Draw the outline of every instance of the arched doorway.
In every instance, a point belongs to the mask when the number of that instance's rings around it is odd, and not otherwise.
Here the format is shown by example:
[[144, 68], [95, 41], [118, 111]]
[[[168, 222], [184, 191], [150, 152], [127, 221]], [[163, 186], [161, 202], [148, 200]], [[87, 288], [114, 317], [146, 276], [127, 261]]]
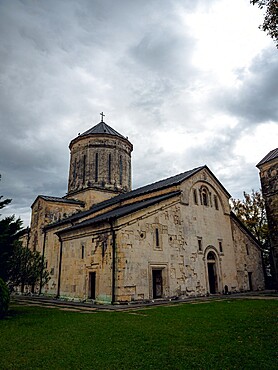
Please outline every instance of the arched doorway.
[[218, 292], [218, 281], [216, 263], [216, 256], [214, 252], [210, 251], [207, 256], [207, 265], [208, 277], [209, 289], [209, 293], [214, 294]]

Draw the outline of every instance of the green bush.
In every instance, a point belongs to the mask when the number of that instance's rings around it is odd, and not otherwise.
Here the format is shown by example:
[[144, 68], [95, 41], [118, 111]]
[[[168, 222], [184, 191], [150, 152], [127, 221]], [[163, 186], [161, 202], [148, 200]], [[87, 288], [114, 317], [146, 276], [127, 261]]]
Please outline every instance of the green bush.
[[4, 281], [0, 278], [0, 318], [4, 317], [8, 310], [10, 299], [10, 295], [9, 290]]

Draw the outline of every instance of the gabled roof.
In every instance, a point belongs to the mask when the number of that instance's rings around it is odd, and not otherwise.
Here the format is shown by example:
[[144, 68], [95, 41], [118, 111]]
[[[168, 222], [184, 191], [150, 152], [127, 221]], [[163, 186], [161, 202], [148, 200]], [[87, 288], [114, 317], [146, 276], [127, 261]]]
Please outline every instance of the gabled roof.
[[257, 165], [257, 167], [261, 166], [261, 165], [270, 161], [276, 158], [278, 158], [278, 148], [277, 148], [273, 150], [268, 153]]
[[208, 167], [204, 166], [199, 167], [174, 176], [156, 182], [139, 188], [126, 193], [121, 194], [99, 203], [91, 207], [89, 210], [77, 213], [54, 224], [49, 225], [44, 228], [46, 229], [69, 222], [73, 222], [81, 218], [89, 215], [108, 207], [119, 204], [119, 207], [123, 201], [127, 200], [159, 190], [161, 190], [171, 186], [177, 185], [186, 179], [190, 177], [201, 170]]
[[126, 138], [111, 127], [104, 122], [102, 121], [90, 129], [81, 134], [80, 136], [84, 136], [92, 134], [107, 134], [117, 136], [126, 139]]
[[38, 195], [35, 200], [31, 206], [32, 208], [33, 206], [39, 197], [40, 198], [46, 201], [61, 203], [72, 204], [83, 206], [84, 206], [84, 202], [77, 200], [72, 199], [68, 199], [57, 197], [41, 195]]
[[95, 224], [103, 222], [108, 221], [108, 222], [113, 220], [135, 212], [142, 209], [149, 207], [158, 203], [164, 200], [171, 198], [180, 194], [180, 191], [176, 191], [167, 194], [154, 197], [150, 199], [139, 201], [139, 202], [117, 208], [113, 210], [106, 212], [105, 213], [84, 221], [80, 223], [59, 231], [58, 230], [57, 235], [59, 235], [65, 232], [71, 231], [77, 229], [83, 228]]
[[172, 186], [178, 185], [185, 180], [189, 178], [201, 170], [206, 169], [227, 195], [229, 197], [231, 196], [223, 186], [213, 174], [206, 165], [204, 165], [171, 177], [156, 182], [139, 188], [126, 193], [121, 194], [99, 203], [93, 206], [87, 211], [79, 212], [69, 217], [45, 227], [45, 229], [68, 223], [69, 222], [74, 222], [81, 218], [86, 217], [108, 207], [115, 205], [117, 208], [121, 207], [123, 201], [124, 201], [159, 190], [165, 189]]

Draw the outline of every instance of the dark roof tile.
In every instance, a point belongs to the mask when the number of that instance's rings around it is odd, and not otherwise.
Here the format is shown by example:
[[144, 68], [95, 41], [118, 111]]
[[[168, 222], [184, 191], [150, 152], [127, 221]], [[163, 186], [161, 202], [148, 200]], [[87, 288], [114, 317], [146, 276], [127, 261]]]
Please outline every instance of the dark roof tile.
[[196, 168], [174, 176], [168, 178], [163, 180], [158, 181], [149, 185], [144, 186], [126, 193], [121, 194], [99, 203], [91, 207], [89, 210], [77, 213], [68, 218], [57, 222], [57, 223], [52, 225], [46, 226], [46, 228], [69, 222], [74, 221], [80, 218], [85, 217], [96, 212], [101, 210], [105, 208], [116, 204], [126, 200], [158, 190], [163, 189], [175, 185], [177, 185], [183, 181], [199, 171], [207, 166], [202, 166], [197, 168]]
[[261, 166], [261, 165], [270, 161], [273, 159], [277, 158], [278, 156], [278, 148], [277, 148], [273, 150], [268, 153], [257, 165], [257, 167]]
[[105, 213], [84, 221], [80, 223], [65, 229], [61, 230], [57, 232], [58, 235], [63, 233], [69, 231], [89, 226], [94, 224], [111, 220], [117, 218], [122, 217], [129, 214], [148, 207], [175, 196], [180, 194], [180, 191], [176, 191], [167, 194], [151, 198], [152, 199], [143, 200], [129, 205], [123, 206], [114, 210], [109, 211]]
[[126, 138], [111, 127], [104, 122], [100, 122], [95, 126], [81, 134], [80, 136], [84, 136], [94, 134], [107, 134], [116, 136], [127, 139]]
[[203, 169], [207, 169], [230, 198], [230, 194], [226, 190], [209, 169], [206, 165], [204, 165], [182, 173], [156, 182], [139, 188], [126, 193], [121, 194], [99, 203], [93, 206], [87, 211], [79, 212], [54, 224], [49, 225], [44, 228], [46, 229], [71, 222], [74, 222], [81, 218], [88, 216], [108, 207], [115, 205], [121, 206], [121, 202], [146, 194], [150, 193], [154, 191], [161, 190], [171, 186], [177, 185]]
[[69, 204], [84, 205], [84, 202], [77, 200], [72, 199], [68, 199], [57, 197], [52, 196], [38, 195], [36, 199], [41, 198], [46, 201], [55, 202], [65, 203]]

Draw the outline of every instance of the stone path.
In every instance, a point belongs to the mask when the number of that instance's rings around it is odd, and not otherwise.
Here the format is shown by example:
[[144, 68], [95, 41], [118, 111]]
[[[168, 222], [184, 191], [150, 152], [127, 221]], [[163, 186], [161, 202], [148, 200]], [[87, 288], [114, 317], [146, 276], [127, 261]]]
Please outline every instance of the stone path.
[[76, 302], [66, 301], [40, 296], [29, 296], [13, 295], [11, 298], [11, 304], [14, 305], [35, 306], [47, 308], [54, 308], [65, 311], [84, 313], [110, 312], [117, 311], [125, 312], [129, 314], [146, 316], [146, 314], [137, 312], [136, 311], [149, 309], [155, 306], [169, 306], [179, 304], [189, 304], [187, 303], [195, 304], [206, 303], [214, 301], [219, 301], [237, 299], [273, 299], [278, 300], [278, 292], [272, 291], [263, 291], [261, 292], [253, 292], [233, 294], [228, 296], [222, 295], [215, 295], [207, 297], [192, 297], [181, 300], [157, 300], [146, 303], [133, 303], [122, 305], [103, 305], [84, 302]]

